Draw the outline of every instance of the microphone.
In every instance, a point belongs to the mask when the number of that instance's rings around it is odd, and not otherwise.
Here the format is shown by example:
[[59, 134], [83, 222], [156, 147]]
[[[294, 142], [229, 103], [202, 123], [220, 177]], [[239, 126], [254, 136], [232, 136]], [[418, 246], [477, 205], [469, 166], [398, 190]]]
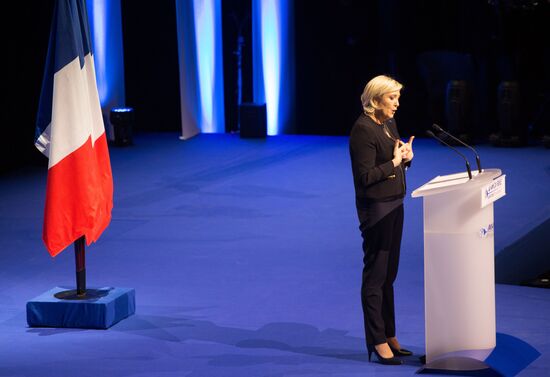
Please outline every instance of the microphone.
[[431, 130], [426, 130], [426, 134], [431, 137], [434, 138], [453, 150], [457, 153], [465, 160], [467, 172], [470, 180], [471, 178], [472, 180], [472, 175], [470, 165], [466, 157], [460, 152], [455, 148], [444, 141], [435, 135]]
[[464, 146], [472, 150], [476, 157], [476, 162], [479, 174], [480, 173], [482, 172], [480, 158], [478, 154], [475, 149], [458, 138], [452, 135], [448, 132], [443, 129], [438, 125], [433, 123], [432, 128], [437, 131], [441, 132], [450, 137]]

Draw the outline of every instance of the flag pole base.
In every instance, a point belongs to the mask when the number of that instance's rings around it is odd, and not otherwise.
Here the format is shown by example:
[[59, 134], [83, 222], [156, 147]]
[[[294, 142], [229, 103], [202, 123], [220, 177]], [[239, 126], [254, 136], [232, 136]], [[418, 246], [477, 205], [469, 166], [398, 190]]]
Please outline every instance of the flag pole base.
[[61, 300], [84, 300], [95, 299], [103, 297], [107, 294], [104, 290], [92, 289], [88, 289], [82, 293], [75, 289], [71, 290], [67, 290], [59, 292], [54, 294], [54, 297]]
[[86, 297], [79, 296], [75, 290], [68, 287], [56, 287], [27, 302], [27, 322], [30, 327], [80, 328], [101, 329], [106, 329], [135, 313], [135, 292], [134, 288], [108, 287], [95, 287], [86, 290]]

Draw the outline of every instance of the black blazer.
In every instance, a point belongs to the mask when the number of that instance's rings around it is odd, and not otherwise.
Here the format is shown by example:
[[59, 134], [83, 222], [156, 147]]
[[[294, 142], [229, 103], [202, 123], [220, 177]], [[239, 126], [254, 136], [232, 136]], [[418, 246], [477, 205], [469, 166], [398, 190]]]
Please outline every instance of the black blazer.
[[372, 201], [386, 201], [405, 197], [406, 190], [405, 167], [410, 166], [410, 161], [394, 168], [392, 161], [395, 141], [399, 137], [394, 118], [385, 122], [392, 139], [385, 132], [383, 126], [378, 124], [365, 114], [361, 114], [354, 124], [350, 135], [349, 146], [356, 197], [357, 208], [360, 208]]

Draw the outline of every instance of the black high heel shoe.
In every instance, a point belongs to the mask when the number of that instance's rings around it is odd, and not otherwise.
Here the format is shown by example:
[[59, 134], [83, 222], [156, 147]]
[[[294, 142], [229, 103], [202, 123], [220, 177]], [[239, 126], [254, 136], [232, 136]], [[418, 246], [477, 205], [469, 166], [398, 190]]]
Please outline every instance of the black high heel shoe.
[[385, 358], [381, 356], [373, 345], [368, 344], [367, 346], [368, 352], [368, 357], [369, 363], [371, 360], [371, 356], [373, 352], [377, 356], [379, 363], [383, 364], [384, 365], [401, 365], [402, 361], [395, 357], [387, 358]]
[[396, 356], [409, 356], [413, 355], [413, 352], [403, 348], [397, 349], [388, 344], [391, 350], [394, 354]]

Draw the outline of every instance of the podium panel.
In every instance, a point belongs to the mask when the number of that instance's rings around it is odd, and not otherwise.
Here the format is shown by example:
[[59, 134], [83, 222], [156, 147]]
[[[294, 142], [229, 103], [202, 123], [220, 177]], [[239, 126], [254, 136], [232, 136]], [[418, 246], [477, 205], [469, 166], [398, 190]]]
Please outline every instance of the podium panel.
[[477, 174], [471, 181], [462, 173], [441, 177], [437, 177], [413, 192], [412, 197], [424, 197], [424, 283], [425, 305], [426, 368], [457, 370], [473, 370], [487, 367], [483, 362], [496, 345], [493, 202], [482, 206], [482, 189], [500, 175], [500, 170], [493, 169]]

